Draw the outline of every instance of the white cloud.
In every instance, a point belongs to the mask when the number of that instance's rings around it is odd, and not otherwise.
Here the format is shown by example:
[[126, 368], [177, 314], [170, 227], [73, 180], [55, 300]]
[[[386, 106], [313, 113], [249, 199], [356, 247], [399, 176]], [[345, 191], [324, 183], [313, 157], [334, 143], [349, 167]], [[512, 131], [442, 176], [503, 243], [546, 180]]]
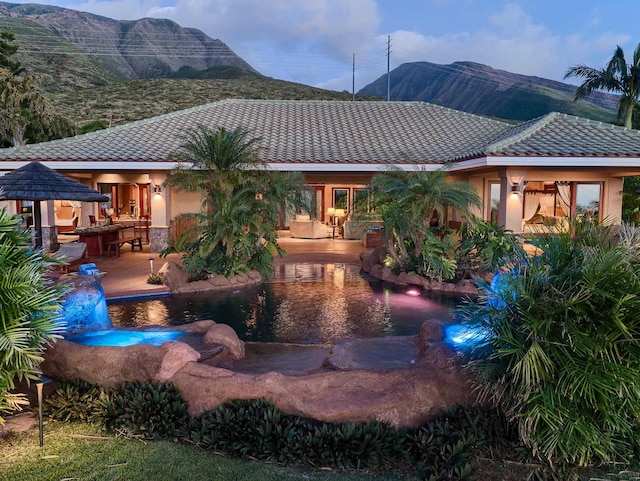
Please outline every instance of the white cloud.
[[[436, 37], [423, 35], [419, 32], [399, 30], [392, 33], [392, 67], [405, 62], [425, 61], [442, 64], [446, 64], [458, 61], [472, 61], [511, 72], [563, 81], [564, 75], [569, 67], [578, 63], [583, 63], [594, 66], [604, 65], [613, 52], [615, 45], [629, 40], [628, 35], [616, 34], [605, 34], [594, 37], [586, 37], [582, 34], [562, 36], [554, 33], [545, 26], [536, 22], [518, 5], [507, 5], [500, 11], [490, 15], [484, 20], [480, 17], [477, 24], [486, 26], [470, 32], [454, 32]], [[597, 62], [592, 65], [593, 60], [604, 57], [603, 63]]]
[[[527, 2], [516, 0], [499, 8], [497, 3], [466, 0], [431, 0], [431, 7], [443, 18], [455, 18], [461, 8], [468, 10], [466, 28], [460, 27], [461, 22], [451, 21], [449, 30], [437, 35], [429, 35], [428, 18], [413, 30], [406, 29], [405, 25], [415, 23], [409, 1], [400, 5], [390, 0], [69, 0], [58, 0], [56, 4], [117, 19], [136, 19], [144, 17], [170, 18], [185, 27], [199, 28], [211, 37], [220, 39], [259, 71], [267, 76], [340, 90], [351, 90], [352, 76], [352, 55], [356, 56], [356, 90], [386, 73], [386, 36], [391, 35], [391, 69], [404, 62], [425, 61], [443, 64], [459, 61], [472, 61], [513, 72], [561, 80], [569, 67], [581, 63], [596, 67], [605, 64], [617, 44], [624, 45], [631, 37], [618, 31], [606, 32], [602, 26], [604, 12], [597, 5], [581, 17], [582, 25], [574, 26], [569, 22], [562, 26], [563, 31], [551, 30], [549, 24], [535, 18], [526, 10]], [[383, 11], [387, 17], [388, 32], [380, 31]], [[420, 10], [424, 15], [424, 5], [420, 4]], [[553, 10], [546, 15], [557, 13]]]

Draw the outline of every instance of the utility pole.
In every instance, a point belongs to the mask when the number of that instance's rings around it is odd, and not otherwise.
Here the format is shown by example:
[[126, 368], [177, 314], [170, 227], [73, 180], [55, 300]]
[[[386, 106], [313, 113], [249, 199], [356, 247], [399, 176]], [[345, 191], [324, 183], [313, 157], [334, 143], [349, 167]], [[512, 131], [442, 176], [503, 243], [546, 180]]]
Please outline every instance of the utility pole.
[[355, 52], [353, 55], [353, 62], [352, 81], [352, 101], [355, 102]]
[[388, 36], [387, 49], [387, 95], [386, 100], [389, 101], [390, 99], [390, 62], [391, 44], [390, 35]]

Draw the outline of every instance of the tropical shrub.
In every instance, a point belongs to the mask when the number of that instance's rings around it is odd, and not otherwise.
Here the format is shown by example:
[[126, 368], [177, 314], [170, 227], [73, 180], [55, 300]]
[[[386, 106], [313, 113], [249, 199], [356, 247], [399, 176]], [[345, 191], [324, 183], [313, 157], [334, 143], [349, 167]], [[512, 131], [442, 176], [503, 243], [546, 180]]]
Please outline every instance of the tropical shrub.
[[[19, 230], [20, 220], [18, 216], [12, 216], [3, 209], [0, 212], [0, 356], [0, 414], [14, 411], [27, 402], [24, 395], [11, 393], [15, 386], [16, 380], [36, 380], [40, 371], [39, 366], [43, 359], [42, 352], [46, 345], [56, 339], [62, 327], [59, 323], [61, 311], [60, 298], [66, 288], [60, 284], [56, 284], [44, 275], [50, 269], [50, 261], [42, 250], [30, 248], [31, 236], [29, 232]], [[4, 421], [0, 416], [0, 422]]]
[[425, 236], [419, 257], [414, 264], [414, 270], [419, 274], [430, 279], [435, 279], [439, 281], [452, 279], [456, 272], [457, 266], [457, 262], [454, 257], [455, 247], [458, 243], [457, 235], [447, 234], [443, 239], [430, 232]]
[[[441, 240], [445, 240], [441, 228], [447, 221], [448, 210], [453, 209], [465, 216], [470, 215], [471, 208], [480, 206], [481, 202], [474, 187], [466, 181], [447, 181], [447, 167], [432, 171], [417, 165], [413, 171], [392, 168], [373, 177], [370, 184], [373, 208], [383, 218], [385, 245], [397, 268], [406, 271], [416, 270], [416, 266], [425, 265], [421, 258], [434, 258], [428, 250], [431, 246], [437, 249], [445, 248], [432, 242], [432, 236], [436, 235]], [[443, 265], [445, 272], [449, 269]]]
[[462, 225], [459, 231], [460, 242], [456, 248], [455, 258], [457, 263], [457, 278], [467, 278], [476, 275], [479, 271], [494, 272], [500, 268], [511, 265], [523, 257], [522, 247], [519, 239], [511, 232], [491, 221], [485, 221], [474, 216], [470, 216], [467, 222]]
[[111, 391], [95, 385], [90, 384], [84, 381], [76, 380], [76, 381], [65, 383], [58, 387], [52, 395], [46, 397], [43, 404], [44, 412], [46, 415], [53, 419], [65, 422], [79, 421], [88, 422], [103, 423], [108, 416], [108, 409], [111, 402]]
[[104, 422], [108, 427], [115, 428], [150, 438], [174, 438], [184, 431], [184, 427], [188, 421], [187, 405], [179, 391], [170, 383], [133, 382], [119, 385], [111, 393]]
[[417, 469], [424, 480], [472, 480], [475, 469], [476, 458], [490, 456], [493, 449], [528, 460], [529, 453], [516, 443], [501, 414], [488, 408], [454, 406], [419, 429], [398, 429], [380, 422], [354, 423], [326, 423], [284, 413], [264, 399], [230, 401], [195, 417], [188, 416], [186, 405], [179, 392], [169, 383], [125, 383], [113, 389], [107, 389], [78, 381], [63, 384], [45, 400], [46, 414], [63, 422], [78, 420], [100, 423], [109, 430], [149, 438], [167, 438], [193, 444], [201, 448], [244, 458], [257, 459], [289, 465], [351, 469]]
[[220, 128], [214, 131], [202, 125], [186, 134], [180, 150], [173, 155], [180, 161], [167, 182], [177, 189], [200, 193], [202, 200], [200, 212], [181, 216], [191, 224], [179, 238], [162, 251], [161, 257], [171, 252], [181, 253], [183, 265], [191, 280], [201, 279], [211, 273], [229, 276], [256, 269], [265, 279], [271, 275], [275, 256], [284, 254], [277, 242], [276, 235], [280, 214], [291, 209], [311, 210], [303, 200], [307, 187], [301, 173], [284, 173], [271, 170], [259, 157], [258, 139], [249, 137], [249, 133], [239, 127], [232, 131]]
[[592, 462], [626, 461], [637, 455], [640, 444], [640, 277], [640, 235], [635, 227], [624, 226], [620, 229], [583, 219], [573, 221], [568, 232], [549, 236], [537, 235], [531, 241], [542, 253], [527, 258], [522, 252], [520, 261], [511, 271], [501, 274], [491, 284], [481, 283], [485, 294], [477, 300], [462, 306], [459, 313], [466, 322], [481, 330], [486, 337], [486, 344], [466, 367], [475, 373], [480, 392], [486, 400], [503, 409], [508, 419], [516, 425], [521, 439], [540, 458], [555, 464], [574, 464], [584, 466]]

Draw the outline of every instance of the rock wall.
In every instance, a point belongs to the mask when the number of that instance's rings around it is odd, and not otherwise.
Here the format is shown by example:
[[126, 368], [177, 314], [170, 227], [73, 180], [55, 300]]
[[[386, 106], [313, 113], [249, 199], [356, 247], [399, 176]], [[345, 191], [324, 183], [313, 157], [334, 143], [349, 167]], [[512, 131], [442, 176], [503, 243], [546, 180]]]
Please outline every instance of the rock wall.
[[[232, 371], [233, 361], [244, 356], [244, 344], [229, 327], [209, 320], [178, 327], [185, 332], [202, 334], [202, 343], [197, 350], [182, 342], [166, 342], [162, 346], [140, 345], [122, 347], [86, 346], [60, 339], [46, 350], [41, 368], [45, 376], [62, 381], [81, 380], [111, 388], [122, 382], [173, 382], [189, 405], [189, 414], [196, 415], [231, 400], [264, 398], [272, 401], [278, 409], [288, 413], [328, 422], [360, 422], [379, 420], [398, 427], [419, 426], [451, 405], [465, 405], [476, 401], [468, 379], [456, 361], [456, 353], [444, 348], [438, 333], [444, 331], [432, 322], [415, 341], [414, 351], [423, 353], [409, 368], [364, 369], [353, 363], [354, 351], [342, 355], [339, 369], [289, 376], [274, 372], [263, 374], [249, 374]], [[398, 339], [387, 338], [396, 343]]]
[[383, 262], [386, 256], [386, 249], [383, 245], [369, 252], [363, 252], [360, 256], [362, 264], [362, 270], [371, 276], [396, 285], [415, 285], [430, 291], [439, 292], [452, 295], [463, 296], [470, 296], [474, 297], [478, 295], [478, 289], [473, 282], [464, 279], [456, 283], [441, 282], [436, 280], [427, 279], [416, 274], [409, 274], [405, 272], [394, 274], [390, 268], [384, 266]]
[[163, 283], [175, 294], [211, 291], [219, 291], [240, 288], [261, 283], [262, 279], [261, 275], [256, 271], [250, 271], [243, 275], [235, 275], [228, 278], [222, 275], [214, 275], [207, 279], [199, 281], [187, 282], [188, 276], [183, 267], [179, 264], [175, 262], [169, 261], [159, 270], [164, 279]]

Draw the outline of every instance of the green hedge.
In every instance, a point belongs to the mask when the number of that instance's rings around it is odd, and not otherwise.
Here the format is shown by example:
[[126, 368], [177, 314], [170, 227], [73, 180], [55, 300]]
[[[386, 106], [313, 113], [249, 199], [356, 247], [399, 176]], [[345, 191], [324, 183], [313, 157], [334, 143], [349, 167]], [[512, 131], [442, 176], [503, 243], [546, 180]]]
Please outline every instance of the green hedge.
[[294, 466], [328, 467], [338, 469], [380, 469], [417, 470], [424, 480], [472, 480], [472, 457], [487, 444], [507, 439], [504, 424], [496, 413], [473, 408], [455, 407], [419, 429], [398, 429], [380, 422], [332, 424], [299, 417], [281, 412], [264, 399], [233, 401], [194, 417], [188, 415], [186, 402], [171, 383], [125, 383], [114, 389], [105, 389], [82, 382], [71, 382], [63, 385], [45, 401], [45, 412], [51, 418], [64, 421], [76, 420], [99, 423], [109, 430], [152, 439], [173, 439], [193, 444], [207, 450], [225, 452], [232, 456], [256, 459]]

